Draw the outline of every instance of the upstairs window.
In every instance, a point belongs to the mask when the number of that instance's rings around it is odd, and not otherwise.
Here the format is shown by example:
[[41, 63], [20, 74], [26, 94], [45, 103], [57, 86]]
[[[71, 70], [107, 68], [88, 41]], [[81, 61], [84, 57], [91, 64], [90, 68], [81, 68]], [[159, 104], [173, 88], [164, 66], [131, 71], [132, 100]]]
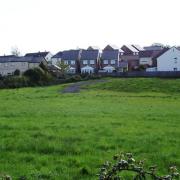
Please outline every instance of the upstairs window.
[[71, 60], [71, 65], [75, 65], [75, 60]]
[[108, 64], [108, 60], [104, 60], [103, 62], [104, 64]]
[[68, 61], [66, 60], [65, 59], [64, 64], [68, 65]]
[[83, 60], [83, 64], [86, 65], [88, 64], [88, 61], [87, 60]]
[[117, 62], [115, 60], [111, 60], [111, 64], [115, 64]]
[[90, 64], [93, 65], [95, 64], [95, 61], [94, 60], [90, 60]]

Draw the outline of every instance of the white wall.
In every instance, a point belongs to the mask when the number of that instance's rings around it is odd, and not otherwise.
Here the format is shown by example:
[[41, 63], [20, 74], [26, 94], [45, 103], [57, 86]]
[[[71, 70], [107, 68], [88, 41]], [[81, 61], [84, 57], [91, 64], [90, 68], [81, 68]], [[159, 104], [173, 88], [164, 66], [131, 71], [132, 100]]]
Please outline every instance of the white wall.
[[157, 58], [157, 71], [175, 71], [174, 67], [175, 68], [177, 68], [177, 71], [180, 71], [180, 52], [177, 48], [173, 47], [170, 49], [162, 55], [161, 56]]
[[140, 62], [139, 60], [140, 65], [148, 65], [152, 66], [152, 58], [150, 57], [143, 57], [145, 58], [140, 58]]
[[39, 63], [29, 63], [28, 69], [31, 69], [39, 67]]
[[26, 71], [28, 68], [28, 62], [9, 62], [5, 63], [0, 63], [0, 74], [3, 76], [9, 75], [14, 73], [14, 71], [18, 69], [18, 71], [19, 69], [21, 73]]
[[61, 58], [53, 58], [51, 59], [52, 65], [56, 65], [61, 62]]
[[47, 62], [50, 62], [53, 55], [50, 53], [49, 52], [45, 58]]

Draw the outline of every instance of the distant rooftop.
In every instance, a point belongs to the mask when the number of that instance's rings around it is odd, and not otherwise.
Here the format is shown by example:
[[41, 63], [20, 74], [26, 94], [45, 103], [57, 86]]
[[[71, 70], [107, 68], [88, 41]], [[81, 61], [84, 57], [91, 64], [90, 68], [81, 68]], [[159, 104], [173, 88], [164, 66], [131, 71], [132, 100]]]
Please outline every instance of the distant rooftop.
[[50, 53], [48, 52], [44, 51], [46, 52], [41, 52], [29, 53], [25, 54], [25, 57], [44, 57], [44, 58]]
[[67, 51], [63, 51], [62, 54], [62, 59], [65, 60], [77, 60], [79, 58], [80, 52], [82, 50], [65, 50]]
[[131, 45], [125, 45], [128, 49], [134, 53], [138, 53], [140, 51], [138, 50], [134, 47]]
[[143, 51], [145, 49], [141, 47], [142, 46], [136, 45], [132, 45], [135, 49], [139, 51]]
[[53, 58], [62, 58], [62, 56], [63, 52], [61, 51], [59, 52], [52, 57]]
[[162, 50], [164, 48], [162, 46], [158, 46], [154, 45], [155, 46], [147, 46], [143, 48], [146, 50]]
[[23, 57], [11, 56], [0, 56], [0, 63], [15, 62], [24, 62], [35, 63], [39, 63], [45, 60], [44, 59], [43, 57], [27, 57], [21, 56]]
[[110, 59], [115, 60], [119, 58], [119, 50], [111, 50], [113, 51], [108, 50], [104, 50], [102, 53], [102, 54], [101, 58], [105, 60], [112, 60]]
[[99, 50], [82, 50], [81, 56], [81, 60], [96, 60], [99, 56]]

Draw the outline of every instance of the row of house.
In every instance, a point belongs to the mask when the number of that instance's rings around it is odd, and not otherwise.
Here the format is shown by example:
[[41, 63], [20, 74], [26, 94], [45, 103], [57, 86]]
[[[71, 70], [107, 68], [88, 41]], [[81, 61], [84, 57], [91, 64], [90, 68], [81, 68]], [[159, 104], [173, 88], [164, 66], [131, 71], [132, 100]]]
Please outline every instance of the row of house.
[[24, 56], [21, 57], [13, 55], [4, 56], [0, 56], [0, 75], [2, 76], [13, 75], [16, 70], [19, 70], [21, 74], [22, 73], [26, 71], [26, 70], [38, 67], [42, 62], [45, 65], [47, 65], [47, 59], [43, 58], [46, 56], [44, 52], [41, 56], [39, 53], [34, 54], [32, 55], [28, 54]]
[[95, 73], [99, 71], [109, 72], [118, 71], [126, 71], [130, 70], [137, 69], [139, 65], [139, 52], [142, 48], [138, 46], [134, 45], [128, 45], [130, 46], [125, 45], [121, 48], [118, 47], [114, 45], [107, 45], [102, 51], [97, 47], [91, 46], [86, 49], [71, 50], [59, 52], [51, 58], [53, 66], [54, 65], [55, 65], [61, 62], [62, 62], [69, 65], [69, 73], [74, 73], [78, 72], [85, 73]]
[[91, 46], [86, 49], [81, 49], [69, 50], [61, 51], [53, 56], [50, 52], [45, 52], [29, 53], [24, 56], [20, 57], [14, 56], [13, 55], [7, 56], [0, 56], [0, 75], [12, 75], [17, 68], [22, 73], [30, 68], [37, 67], [42, 63], [53, 66], [58, 67], [57, 64], [62, 63], [68, 65], [67, 72], [72, 74], [79, 73], [87, 73], [108, 72], [110, 73], [115, 71], [119, 72], [132, 71], [136, 71], [143, 67], [147, 71], [180, 71], [180, 48], [176, 47], [171, 47], [156, 46], [158, 45], [145, 47], [143, 48], [137, 45], [124, 45], [120, 48], [114, 45], [107, 45], [102, 51], [97, 47]]
[[86, 50], [82, 49], [75, 50], [71, 50], [59, 52], [51, 58], [52, 64], [56, 64], [62, 62], [69, 65], [69, 73], [74, 73], [79, 72], [84, 73], [107, 72], [112, 73], [110, 72], [117, 71], [121, 72], [130, 71], [136, 71], [142, 68], [147, 71], [180, 71], [180, 48], [175, 47], [169, 48], [171, 47], [164, 47], [159, 45], [149, 46], [143, 48], [137, 45], [125, 45], [120, 48], [116, 46], [112, 45], [108, 45], [100, 52], [99, 48], [91, 46]]

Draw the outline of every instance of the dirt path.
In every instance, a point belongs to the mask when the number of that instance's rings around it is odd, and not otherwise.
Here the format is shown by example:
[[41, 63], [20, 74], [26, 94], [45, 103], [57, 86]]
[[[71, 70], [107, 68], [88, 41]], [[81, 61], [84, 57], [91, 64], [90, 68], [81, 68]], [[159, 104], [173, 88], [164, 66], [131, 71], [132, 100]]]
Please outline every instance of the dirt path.
[[92, 81], [84, 81], [75, 83], [70, 85], [61, 91], [63, 93], [76, 93], [80, 92], [82, 86], [87, 85], [95, 84], [105, 82], [108, 80], [94, 80]]

